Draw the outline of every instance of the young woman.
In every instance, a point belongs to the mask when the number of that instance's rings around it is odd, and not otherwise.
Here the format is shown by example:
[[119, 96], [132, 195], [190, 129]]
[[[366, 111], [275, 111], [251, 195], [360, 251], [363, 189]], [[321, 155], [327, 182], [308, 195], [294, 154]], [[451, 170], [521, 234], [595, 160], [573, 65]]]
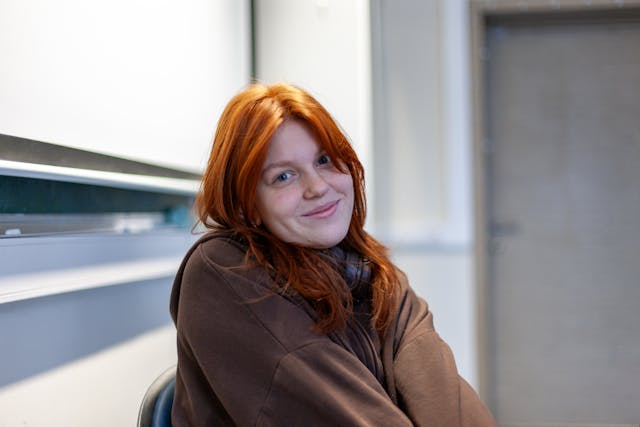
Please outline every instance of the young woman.
[[177, 379], [172, 418], [175, 426], [495, 426], [495, 422], [473, 390], [458, 374], [451, 351], [435, 332], [429, 306], [411, 290], [404, 275], [391, 263], [385, 247], [363, 230], [366, 214], [363, 168], [351, 146], [327, 111], [309, 93], [288, 84], [255, 85], [232, 98], [221, 117], [196, 204], [199, 220], [210, 230], [189, 250], [176, 277], [171, 298], [171, 312], [177, 328], [178, 352]]

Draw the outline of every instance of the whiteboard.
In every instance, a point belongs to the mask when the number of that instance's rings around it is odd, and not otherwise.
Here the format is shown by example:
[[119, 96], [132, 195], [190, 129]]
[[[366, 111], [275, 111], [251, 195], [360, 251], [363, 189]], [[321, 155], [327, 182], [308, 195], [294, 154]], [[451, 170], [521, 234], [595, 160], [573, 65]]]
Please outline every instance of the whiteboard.
[[201, 171], [206, 161], [218, 117], [229, 98], [250, 81], [250, 16], [248, 2], [235, 0], [192, 0], [184, 1], [130, 0], [91, 1], [81, 0], [3, 0], [0, 4], [0, 54], [3, 64], [0, 68], [0, 133], [196, 172]]

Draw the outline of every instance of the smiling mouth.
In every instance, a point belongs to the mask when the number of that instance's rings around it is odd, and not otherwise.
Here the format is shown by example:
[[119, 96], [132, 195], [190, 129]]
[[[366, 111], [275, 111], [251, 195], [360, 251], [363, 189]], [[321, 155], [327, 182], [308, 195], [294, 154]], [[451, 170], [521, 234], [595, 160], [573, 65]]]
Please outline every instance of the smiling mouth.
[[325, 218], [331, 216], [336, 210], [340, 200], [338, 200], [321, 206], [320, 207], [309, 212], [302, 216], [308, 217], [321, 218]]

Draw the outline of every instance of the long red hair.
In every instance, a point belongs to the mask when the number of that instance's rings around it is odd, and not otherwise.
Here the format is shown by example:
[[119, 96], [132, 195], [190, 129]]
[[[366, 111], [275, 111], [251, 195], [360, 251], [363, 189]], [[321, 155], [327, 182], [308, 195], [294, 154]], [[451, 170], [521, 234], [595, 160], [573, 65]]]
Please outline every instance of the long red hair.
[[372, 302], [372, 316], [379, 334], [383, 335], [392, 318], [399, 284], [398, 273], [389, 258], [385, 247], [363, 230], [366, 214], [366, 201], [364, 189], [364, 169], [350, 143], [326, 109], [306, 91], [289, 84], [281, 83], [269, 86], [254, 84], [231, 99], [220, 117], [210, 156], [196, 200], [197, 216], [206, 228], [235, 233], [248, 242], [250, 256], [272, 273], [285, 292], [290, 287], [313, 304], [317, 314], [316, 328], [320, 332], [330, 332], [343, 328], [351, 314], [352, 304], [351, 293], [343, 278], [317, 250], [298, 246], [279, 240], [263, 226], [256, 226], [258, 217], [254, 201], [258, 184], [269, 143], [279, 126], [287, 119], [296, 119], [306, 124], [316, 137], [318, 142], [327, 153], [344, 171], [352, 176], [354, 189], [354, 206], [349, 230], [341, 245], [346, 250], [354, 251], [367, 260], [371, 268]]

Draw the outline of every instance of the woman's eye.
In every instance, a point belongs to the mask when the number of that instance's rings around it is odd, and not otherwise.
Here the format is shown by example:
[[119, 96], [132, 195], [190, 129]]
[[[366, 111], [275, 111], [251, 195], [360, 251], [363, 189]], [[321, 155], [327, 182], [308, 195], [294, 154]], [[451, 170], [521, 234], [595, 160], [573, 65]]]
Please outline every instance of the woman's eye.
[[330, 163], [331, 160], [329, 156], [325, 154], [324, 154], [320, 156], [318, 160], [318, 164], [323, 165], [329, 163]]
[[284, 172], [279, 174], [275, 177], [274, 182], [286, 182], [291, 177], [291, 173], [289, 172]]

